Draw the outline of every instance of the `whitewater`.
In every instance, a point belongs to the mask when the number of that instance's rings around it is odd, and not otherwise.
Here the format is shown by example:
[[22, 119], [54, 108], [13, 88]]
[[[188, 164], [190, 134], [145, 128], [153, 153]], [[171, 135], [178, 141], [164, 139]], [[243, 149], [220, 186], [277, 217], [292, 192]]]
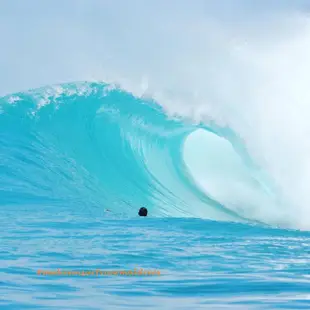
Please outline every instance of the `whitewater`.
[[[309, 309], [310, 199], [308, 187], [310, 176], [310, 113], [308, 84], [310, 68], [310, 22], [307, 1], [265, 3], [196, 1], [144, 2], [136, 0], [130, 4], [106, 1], [30, 2], [26, 5], [16, 1], [0, 4], [0, 35], [2, 46], [0, 53], [0, 245], [0, 305], [2, 309], [123, 309], [128, 308], [183, 309], [223, 309]], [[141, 206], [148, 208], [148, 218], [138, 218], [138, 211]], [[154, 270], [156, 275], [142, 274]]]

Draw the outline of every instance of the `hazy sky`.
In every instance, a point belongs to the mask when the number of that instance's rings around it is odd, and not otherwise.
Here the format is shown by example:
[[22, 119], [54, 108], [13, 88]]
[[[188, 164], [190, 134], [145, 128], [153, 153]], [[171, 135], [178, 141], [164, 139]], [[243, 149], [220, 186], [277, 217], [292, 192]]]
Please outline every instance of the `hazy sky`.
[[[271, 23], [273, 31], [280, 31], [286, 27], [278, 15], [289, 16], [298, 12], [306, 13], [310, 6], [310, 1], [300, 0], [296, 1], [282, 0], [274, 1], [264, 0], [250, 1], [230, 0], [222, 1], [182, 0], [168, 1], [158, 0], [154, 1], [142, 0], [127, 1], [115, 0], [75, 0], [29, 1], [18, 0], [0, 0], [0, 36], [1, 40], [0, 59], [0, 95], [50, 83], [95, 78], [125, 78], [140, 79], [144, 75], [151, 76], [160, 75], [163, 68], [179, 61], [174, 67], [176, 76], [181, 63], [189, 63], [191, 56], [204, 58], [203, 52], [211, 53], [208, 57], [212, 57], [223, 48], [223, 44], [215, 45], [213, 40], [224, 40], [242, 36], [249, 38], [269, 36]], [[275, 26], [280, 19], [279, 27]], [[199, 46], [204, 41], [204, 47]], [[208, 41], [210, 49], [206, 47]]]

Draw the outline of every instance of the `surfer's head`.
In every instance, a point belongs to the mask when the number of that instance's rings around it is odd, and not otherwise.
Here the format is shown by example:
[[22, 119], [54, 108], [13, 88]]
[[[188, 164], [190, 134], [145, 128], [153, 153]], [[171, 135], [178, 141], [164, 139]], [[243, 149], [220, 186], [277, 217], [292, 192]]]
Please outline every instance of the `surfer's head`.
[[139, 216], [147, 216], [148, 211], [147, 210], [145, 207], [141, 207], [143, 208], [140, 208], [138, 215], [139, 213]]

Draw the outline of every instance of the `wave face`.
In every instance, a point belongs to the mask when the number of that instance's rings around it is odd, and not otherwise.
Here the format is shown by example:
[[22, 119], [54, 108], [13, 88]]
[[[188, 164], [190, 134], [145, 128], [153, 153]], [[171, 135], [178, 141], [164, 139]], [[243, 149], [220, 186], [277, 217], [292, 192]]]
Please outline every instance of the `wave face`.
[[80, 82], [47, 87], [7, 96], [1, 99], [1, 143], [3, 150], [1, 157], [1, 204], [7, 206], [52, 206], [56, 208], [95, 209], [103, 212], [107, 207], [110, 211], [127, 216], [136, 215], [139, 208], [145, 205], [149, 210], [151, 216], [197, 217], [223, 221], [256, 221], [276, 225], [290, 225], [284, 212], [278, 207], [276, 190], [272, 183], [249, 158], [239, 141], [231, 130], [213, 125], [195, 125], [181, 119], [168, 117], [162, 107], [152, 100], [137, 97], [115, 86], [102, 83]]

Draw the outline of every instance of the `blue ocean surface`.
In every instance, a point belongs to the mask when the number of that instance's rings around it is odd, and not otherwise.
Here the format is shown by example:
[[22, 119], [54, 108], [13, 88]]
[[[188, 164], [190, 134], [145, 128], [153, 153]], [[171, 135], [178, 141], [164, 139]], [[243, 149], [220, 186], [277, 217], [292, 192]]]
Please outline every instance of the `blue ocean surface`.
[[[277, 204], [277, 189], [272, 180], [252, 160], [232, 130], [212, 124], [206, 125], [168, 116], [165, 110], [154, 100], [137, 97], [115, 85], [89, 82], [78, 82], [49, 86], [0, 97], [0, 228], [0, 309], [147, 309], [310, 309], [310, 231], [298, 229], [295, 219], [274, 211]], [[138, 217], [138, 209], [143, 206], [148, 209], [148, 217]], [[159, 274], [144, 274], [154, 271]], [[116, 274], [124, 270], [127, 274]]]

